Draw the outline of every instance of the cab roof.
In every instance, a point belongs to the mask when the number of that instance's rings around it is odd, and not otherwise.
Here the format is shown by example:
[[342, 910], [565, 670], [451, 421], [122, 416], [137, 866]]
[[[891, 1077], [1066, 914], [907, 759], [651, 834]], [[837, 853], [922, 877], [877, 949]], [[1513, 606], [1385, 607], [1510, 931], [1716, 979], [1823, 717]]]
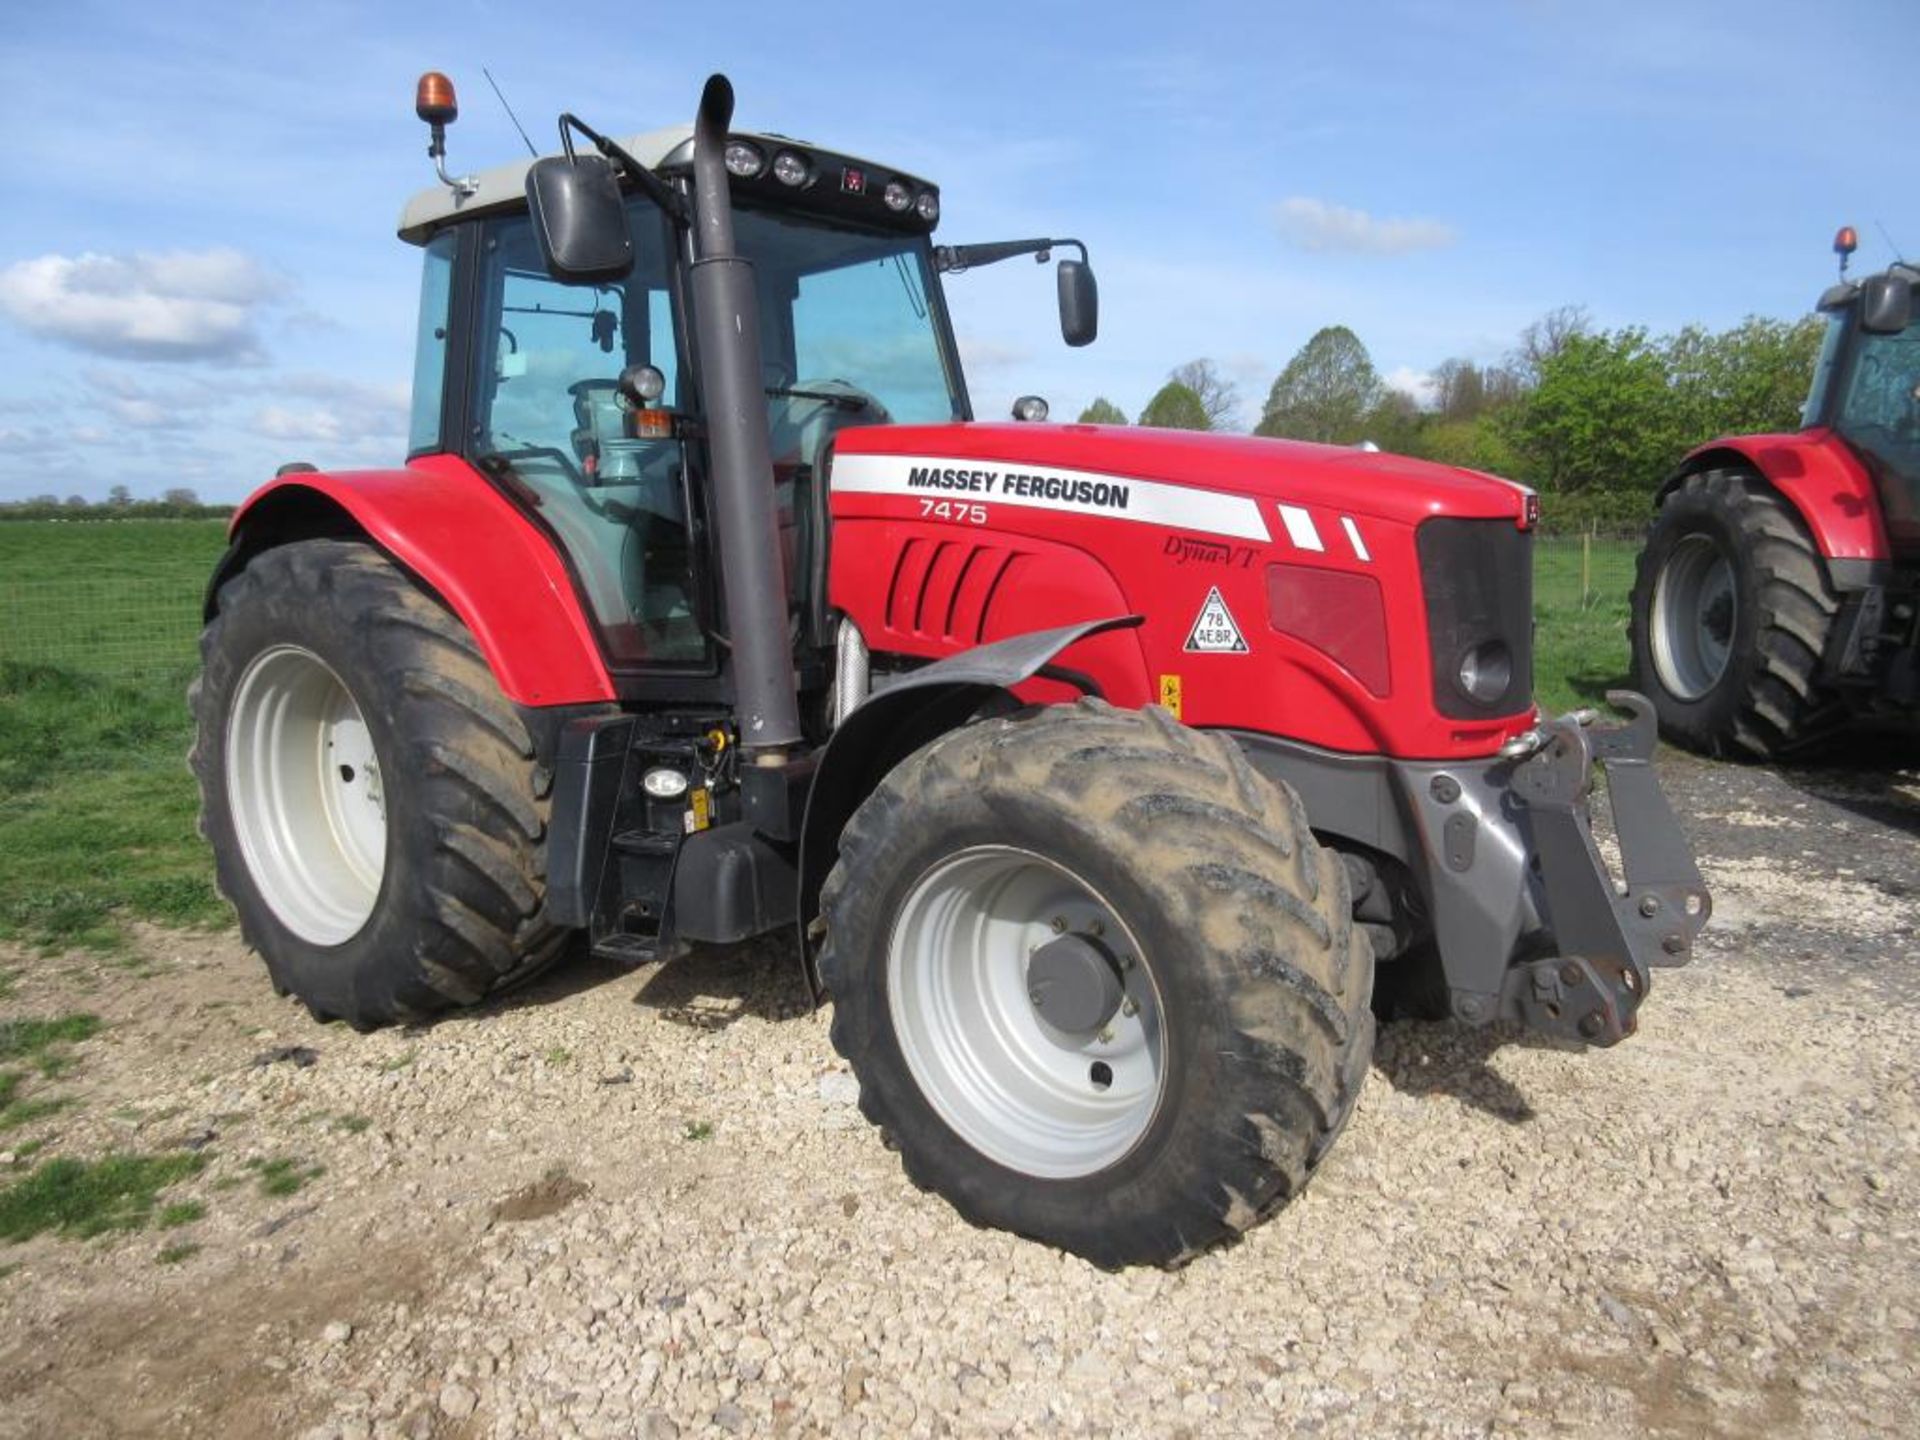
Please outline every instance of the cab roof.
[[[525, 204], [527, 174], [534, 160], [530, 157], [476, 172], [478, 188], [468, 196], [439, 183], [412, 196], [403, 208], [398, 227], [399, 237], [412, 244], [424, 244], [438, 227], [452, 220], [494, 208]], [[636, 160], [651, 169], [660, 169], [669, 162], [690, 163], [693, 126], [682, 124], [623, 138], [618, 141]]]
[[[534, 158], [529, 157], [474, 173], [479, 188], [467, 196], [438, 183], [413, 195], [404, 206], [398, 226], [399, 237], [412, 244], [424, 244], [439, 227], [451, 221], [490, 210], [525, 206], [526, 178]], [[687, 166], [692, 162], [693, 127], [683, 123], [623, 138], [617, 142], [644, 166], [655, 171]], [[728, 138], [750, 140], [771, 156], [777, 149], [790, 148], [820, 157], [828, 152], [810, 142], [776, 134], [734, 131]], [[909, 173], [834, 151], [833, 158], [867, 167], [877, 174], [891, 174], [920, 187], [927, 183]], [[583, 141], [581, 151], [594, 153]]]

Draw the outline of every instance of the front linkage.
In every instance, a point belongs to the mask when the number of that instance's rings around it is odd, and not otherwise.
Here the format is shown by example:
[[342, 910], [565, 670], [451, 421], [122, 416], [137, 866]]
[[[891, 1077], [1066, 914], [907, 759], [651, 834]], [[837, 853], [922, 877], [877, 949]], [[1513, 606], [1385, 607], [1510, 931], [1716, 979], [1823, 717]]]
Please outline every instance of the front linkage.
[[[1501, 998], [1501, 1013], [1539, 1031], [1608, 1046], [1635, 1032], [1637, 1008], [1648, 992], [1651, 967], [1684, 965], [1712, 907], [1705, 883], [1651, 765], [1658, 725], [1651, 702], [1634, 692], [1610, 691], [1607, 700], [1633, 717], [1623, 726], [1594, 726], [1592, 712], [1578, 712], [1548, 722], [1514, 748], [1520, 755], [1510, 780], [1512, 794], [1523, 806], [1534, 846], [1544, 927], [1554, 938], [1559, 954], [1523, 962], [1510, 971]], [[1595, 843], [1590, 801], [1596, 764], [1604, 773], [1623, 879], [1617, 882]]]

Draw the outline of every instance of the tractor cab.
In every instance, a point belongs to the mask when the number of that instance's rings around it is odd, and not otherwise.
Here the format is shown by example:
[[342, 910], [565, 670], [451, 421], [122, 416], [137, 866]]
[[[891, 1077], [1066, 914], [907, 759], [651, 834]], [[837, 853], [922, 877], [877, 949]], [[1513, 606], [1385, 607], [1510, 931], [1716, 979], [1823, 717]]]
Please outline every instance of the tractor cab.
[[[1914, 307], [1914, 288], [1920, 284], [1920, 270], [1898, 263], [1889, 270], [1855, 283], [1844, 280], [1823, 294], [1818, 309], [1828, 317], [1828, 326], [1803, 417], [1805, 427], [1828, 427], [1853, 449], [1872, 477], [1882, 508], [1889, 542], [1899, 553], [1920, 553], [1920, 319]], [[1844, 229], [1836, 248], [1850, 254]]]
[[[684, 125], [610, 142], [567, 115], [560, 124], [567, 153], [454, 178], [413, 198], [403, 213], [399, 234], [425, 251], [409, 456], [455, 454], [483, 471], [557, 540], [595, 623], [602, 653], [616, 675], [716, 673], [717, 589], [701, 541], [717, 529], [707, 511], [713, 397], [701, 394], [691, 283], [699, 253], [691, 220], [695, 135]], [[973, 418], [938, 271], [953, 252], [930, 244], [940, 213], [938, 189], [916, 176], [781, 136], [728, 132], [723, 151], [732, 236], [758, 314], [758, 403], [765, 406], [783, 585], [803, 637], [825, 642], [805, 621], [824, 550], [823, 462], [833, 437], [852, 426], [943, 423]], [[573, 152], [571, 128], [601, 143], [619, 162]], [[555, 251], [600, 246], [612, 260], [581, 267]], [[1017, 241], [1009, 254], [1043, 248]]]

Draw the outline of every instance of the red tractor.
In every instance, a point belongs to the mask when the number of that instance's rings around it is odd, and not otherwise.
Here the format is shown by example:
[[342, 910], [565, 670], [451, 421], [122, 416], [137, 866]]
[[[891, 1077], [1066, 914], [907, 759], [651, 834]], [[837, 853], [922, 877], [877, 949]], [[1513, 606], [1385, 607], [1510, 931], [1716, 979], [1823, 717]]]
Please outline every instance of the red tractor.
[[[1011, 257], [1055, 253], [1064, 340], [1092, 340], [1097, 296], [1083, 246], [1065, 239], [935, 246], [940, 192], [920, 177], [780, 136], [732, 132], [732, 89], [715, 76], [693, 125], [617, 142], [563, 115], [561, 155], [446, 181], [407, 205], [399, 232], [425, 255], [410, 456], [392, 471], [283, 474], [247, 501], [208, 593], [194, 758], [220, 881], [278, 988], [357, 1028], [416, 1019], [495, 995], [547, 966], [579, 931], [596, 953], [641, 963], [676, 945], [790, 931], [871, 1119], [888, 1129], [910, 1174], [968, 1215], [1112, 1264], [1174, 1262], [1249, 1227], [1297, 1192], [1348, 1118], [1369, 1065], [1375, 1000], [1606, 1046], [1631, 1033], [1654, 966], [1684, 963], [1709, 903], [1651, 767], [1652, 711], [1632, 695], [1625, 727], [1540, 717], [1530, 696], [1532, 494], [1494, 478], [1372, 453], [1223, 436], [1044, 423], [1041, 403], [1023, 399], [1012, 424], [973, 421], [942, 278]], [[1595, 764], [1605, 765], [1624, 872], [1616, 881], [1596, 849], [1587, 803]], [[452, 87], [429, 75], [418, 99], [440, 161]]]
[[1635, 683], [1653, 699], [1663, 734], [1677, 743], [1711, 754], [1769, 759], [1853, 725], [1912, 730], [1920, 716], [1920, 324], [1915, 323], [1913, 295], [1920, 271], [1903, 263], [1856, 283], [1844, 279], [1856, 232], [1847, 226], [1835, 238], [1843, 275], [1818, 301], [1828, 326], [1798, 433], [1723, 438], [1694, 450], [1659, 488], [1657, 515], [1640, 558], [1630, 621]]

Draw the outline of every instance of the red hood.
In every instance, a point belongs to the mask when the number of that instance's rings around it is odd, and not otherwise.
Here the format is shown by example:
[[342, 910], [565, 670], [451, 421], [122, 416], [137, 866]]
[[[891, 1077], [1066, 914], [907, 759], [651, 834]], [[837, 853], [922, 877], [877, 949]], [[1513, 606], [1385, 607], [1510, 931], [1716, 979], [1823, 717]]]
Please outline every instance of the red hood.
[[1344, 512], [1414, 524], [1432, 515], [1490, 518], [1522, 517], [1527, 490], [1517, 484], [1469, 470], [1378, 452], [1302, 442], [1213, 433], [1120, 426], [976, 422], [938, 425], [895, 425], [846, 428], [836, 436], [835, 449], [844, 454], [888, 455], [1035, 464], [1339, 508]]

